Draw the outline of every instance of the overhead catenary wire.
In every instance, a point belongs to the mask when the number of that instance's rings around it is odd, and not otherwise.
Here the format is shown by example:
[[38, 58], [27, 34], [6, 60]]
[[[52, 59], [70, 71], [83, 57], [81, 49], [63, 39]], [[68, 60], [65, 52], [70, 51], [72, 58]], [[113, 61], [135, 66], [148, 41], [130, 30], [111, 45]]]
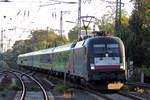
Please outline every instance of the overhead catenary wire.
[[[23, 28], [21, 33], [20, 31], [19, 37], [20, 37], [24, 36], [24, 32], [25, 34], [28, 30], [29, 31], [35, 27], [33, 25], [37, 23], [36, 21], [38, 17], [39, 12], [44, 8], [38, 7], [41, 5], [50, 4], [54, 4], [54, 6], [52, 5], [48, 6], [41, 6], [45, 8], [46, 7], [48, 7], [46, 8], [50, 10], [48, 11], [49, 17], [53, 17], [49, 20], [49, 24], [50, 23], [52, 24], [48, 27], [52, 26], [56, 26], [57, 22], [58, 24], [60, 14], [58, 13], [61, 11], [57, 10], [61, 8], [65, 9], [63, 8], [64, 4], [66, 7], [66, 1], [68, 0], [43, 0], [39, 1], [33, 0], [31, 1], [33, 2], [24, 0], [23, 1], [22, 3], [26, 3], [30, 4], [30, 9], [23, 9], [23, 8], [18, 10], [15, 15], [16, 15], [15, 18], [12, 18], [18, 23], [20, 27], [25, 27], [24, 30]], [[101, 16], [99, 15], [108, 9], [105, 8], [97, 10], [96, 8], [102, 7], [101, 6], [100, 4], [105, 4], [109, 0], [89, 0], [90, 2], [89, 4], [86, 0], [85, 5], [83, 1], [82, 3], [83, 5], [81, 6], [86, 6], [88, 5], [89, 7], [97, 3], [100, 3], [98, 6], [97, 4], [94, 8], [94, 5], [92, 9], [93, 10], [86, 9], [86, 13], [83, 15], [92, 15]], [[67, 17], [64, 17], [64, 20], [68, 18], [72, 18], [71, 16], [67, 15]], [[70, 9], [72, 7], [77, 8], [77, 5], [71, 5]], [[19, 3], [17, 2], [21, 3], [20, 0], [16, 1], [11, 3]], [[76, 16], [77, 12], [77, 10], [76, 12], [72, 12], [72, 14]], [[61, 5], [57, 5], [56, 7], [55, 3], [59, 3]], [[77, 18], [73, 18], [74, 21]], [[68, 4], [67, 6], [69, 6]], [[36, 9], [35, 7], [36, 5]], [[65, 25], [64, 27], [66, 27]], [[78, 3], [78, 0], [77, 1]], [[54, 10], [51, 10], [52, 9]], [[14, 30], [15, 32], [15, 29]]]

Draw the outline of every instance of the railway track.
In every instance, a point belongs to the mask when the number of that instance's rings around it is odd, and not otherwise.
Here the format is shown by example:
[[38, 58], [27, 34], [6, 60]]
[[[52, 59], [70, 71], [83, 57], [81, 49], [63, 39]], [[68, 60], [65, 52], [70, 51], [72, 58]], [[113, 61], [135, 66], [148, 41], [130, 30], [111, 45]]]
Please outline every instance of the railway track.
[[[25, 73], [18, 71], [13, 71], [15, 70], [11, 71], [2, 71], [5, 72], [10, 73], [16, 76], [17, 78], [17, 80], [18, 78], [22, 85], [22, 92], [18, 94], [20, 94], [19, 99], [17, 97], [17, 100], [27, 100], [26, 97], [27, 99], [26, 95], [28, 94], [28, 96], [30, 92], [27, 91], [32, 89], [28, 88], [30, 87], [32, 86], [30, 85], [35, 86], [35, 84], [40, 88], [43, 94], [43, 96], [41, 96], [45, 99], [42, 100], [49, 100], [48, 95], [42, 84], [39, 82], [37, 82], [39, 81], [30, 75], [27, 75], [31, 72], [27, 72]], [[30, 79], [30, 83], [29, 81]]]
[[132, 82], [127, 82], [124, 84], [129, 86], [128, 87], [132, 90], [134, 91], [132, 92], [127, 93], [129, 94], [122, 92], [120, 92], [120, 94], [125, 95], [129, 97], [134, 98], [137, 100], [150, 100], [150, 96], [147, 95], [147, 94], [135, 92], [133, 92], [139, 89], [142, 89], [143, 91], [148, 90], [150, 89], [150, 84], [137, 82], [132, 83], [134, 82], [130, 83]]
[[[114, 93], [104, 93], [100, 91], [90, 90], [92, 89], [83, 88], [85, 89], [81, 89], [85, 92], [88, 92], [90, 94], [95, 95], [101, 98], [103, 99], [101, 100], [121, 100], [119, 99], [124, 100], [148, 100], [137, 96], [135, 96], [130, 94], [126, 94], [118, 92]], [[36, 80], [37, 80], [39, 81], [38, 82], [42, 83], [43, 82], [39, 80], [36, 78], [38, 77], [38, 76], [32, 73], [30, 74], [33, 74], [29, 76], [31, 76], [37, 79]], [[140, 85], [142, 84], [139, 83], [132, 83], [128, 84], [131, 85], [137, 84], [136, 85], [140, 84]], [[63, 79], [58, 79], [60, 80], [59, 83], [62, 83], [63, 81]], [[143, 84], [141, 85], [147, 87], [146, 86], [150, 87], [148, 85], [144, 84]], [[27, 72], [28, 74], [31, 72]], [[25, 77], [24, 74], [23, 77]], [[57, 79], [59, 78], [54, 78]]]
[[10, 73], [14, 75], [20, 82], [22, 87], [22, 92], [20, 96], [20, 99], [18, 100], [24, 100], [26, 92], [25, 84], [24, 83], [21, 77], [19, 76], [15, 73], [11, 71], [2, 71], [1, 74], [5, 74]]
[[[68, 86], [76, 88], [78, 90], [80, 90], [86, 92], [90, 95], [96, 96], [97, 98], [101, 98], [98, 100], [140, 100], [142, 99], [137, 99], [137, 98], [126, 95], [124, 95], [118, 92], [119, 91], [114, 92], [113, 90], [113, 92], [107, 91], [101, 91], [89, 88], [78, 85], [71, 82], [70, 84], [70, 82], [66, 82], [66, 83]], [[57, 81], [62, 82], [64, 81], [62, 79], [54, 78], [55, 82]]]
[[124, 84], [127, 84], [125, 85], [133, 86], [138, 87], [136, 86], [143, 88], [141, 87], [146, 88], [150, 89], [150, 84], [146, 83], [134, 82], [135, 83], [128, 82]]

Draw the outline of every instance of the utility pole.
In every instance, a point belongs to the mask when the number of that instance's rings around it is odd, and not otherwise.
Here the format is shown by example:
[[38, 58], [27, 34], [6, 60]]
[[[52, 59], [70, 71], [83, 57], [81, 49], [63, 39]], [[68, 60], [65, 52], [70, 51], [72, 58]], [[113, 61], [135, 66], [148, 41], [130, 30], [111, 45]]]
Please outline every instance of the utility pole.
[[[31, 38], [32, 42], [31, 40], [32, 44], [31, 42], [32, 46], [32, 53], [34, 50], [34, 46], [32, 36]], [[31, 29], [31, 34], [33, 37], [32, 33], [33, 35], [33, 31]]]
[[1, 51], [3, 54], [3, 33], [4, 31], [2, 27], [1, 32]]
[[[96, 22], [91, 20], [93, 19], [96, 20], [95, 16], [81, 16], [80, 20], [81, 19], [82, 20], [84, 28], [86, 32], [86, 36], [88, 34], [87, 31], [89, 26], [91, 22]], [[87, 24], [88, 25], [85, 24], [86, 22]]]
[[10, 45], [11, 39], [9, 39], [8, 42], [8, 49], [10, 49]]
[[3, 53], [3, 35], [4, 29], [2, 27], [1, 32], [1, 48], [2, 60], [2, 67], [4, 63], [4, 59], [3, 56], [4, 58]]
[[[49, 31], [48, 33], [49, 27], [47, 27], [47, 33], [46, 44], [46, 50], [48, 47], [48, 35]], [[62, 33], [61, 32], [61, 34], [62, 34]]]
[[63, 31], [62, 33], [63, 27], [63, 11], [61, 11], [60, 16], [60, 34], [62, 39], [62, 35]]
[[116, 11], [115, 24], [115, 35], [118, 35], [116, 36], [120, 35], [121, 38], [121, 32], [120, 34], [121, 30], [121, 3], [122, 5], [121, 0], [116, 0]]
[[62, 38], [63, 28], [63, 14], [71, 12], [69, 11], [61, 11], [60, 16], [60, 34]]
[[81, 32], [81, 0], [79, 0], [78, 9], [78, 39], [79, 39]]

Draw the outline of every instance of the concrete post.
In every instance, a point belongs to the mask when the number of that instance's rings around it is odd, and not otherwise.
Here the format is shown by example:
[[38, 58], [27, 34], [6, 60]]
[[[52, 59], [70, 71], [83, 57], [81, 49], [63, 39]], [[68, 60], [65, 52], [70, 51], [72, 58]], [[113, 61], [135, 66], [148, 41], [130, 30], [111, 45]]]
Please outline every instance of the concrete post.
[[144, 83], [144, 72], [141, 72], [141, 83]]

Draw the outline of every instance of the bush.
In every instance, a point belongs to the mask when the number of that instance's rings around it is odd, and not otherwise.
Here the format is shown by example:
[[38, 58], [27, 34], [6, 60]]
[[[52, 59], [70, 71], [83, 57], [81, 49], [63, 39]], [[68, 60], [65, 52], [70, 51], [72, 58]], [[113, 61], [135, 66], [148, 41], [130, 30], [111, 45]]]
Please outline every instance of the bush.
[[65, 92], [70, 93], [74, 91], [74, 88], [70, 88], [67, 86], [63, 84], [57, 84], [54, 88], [53, 90], [56, 92]]
[[138, 89], [137, 92], [140, 93], [144, 93], [144, 90], [142, 89]]
[[121, 90], [129, 90], [129, 89], [128, 85], [123, 85], [121, 88]]
[[57, 84], [54, 88], [53, 90], [56, 92], [62, 92], [60, 93], [64, 92], [63, 93], [67, 91], [67, 86], [63, 84]]
[[0, 86], [0, 91], [3, 91], [4, 90], [4, 86]]
[[147, 94], [150, 94], [150, 90], [145, 90], [146, 95]]
[[1, 94], [2, 97], [6, 97], [7, 95], [8, 94], [3, 94], [5, 93]]
[[17, 91], [21, 89], [16, 85], [15, 84], [11, 84], [7, 86], [7, 89], [13, 90]]
[[41, 90], [39, 86], [33, 86], [32, 89], [34, 91], [40, 91]]
[[141, 80], [141, 74], [143, 71], [146, 76], [150, 76], [150, 72], [149, 74], [150, 70], [150, 67], [142, 66], [141, 67], [141, 68], [134, 67], [133, 74], [128, 80], [130, 82], [140, 82]]
[[74, 88], [68, 88], [67, 91], [68, 92], [70, 93], [74, 91]]

